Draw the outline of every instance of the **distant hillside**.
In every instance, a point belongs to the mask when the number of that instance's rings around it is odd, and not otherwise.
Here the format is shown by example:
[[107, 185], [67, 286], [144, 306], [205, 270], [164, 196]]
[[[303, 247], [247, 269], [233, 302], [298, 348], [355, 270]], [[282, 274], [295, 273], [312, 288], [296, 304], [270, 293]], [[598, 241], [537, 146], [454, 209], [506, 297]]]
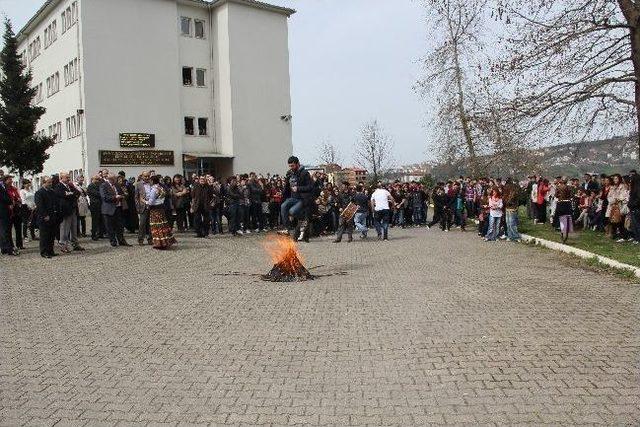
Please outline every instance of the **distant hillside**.
[[[528, 151], [524, 149], [520, 154], [520, 166], [513, 168], [499, 161], [491, 162], [487, 157], [480, 157], [481, 163], [489, 164], [489, 175], [496, 176], [523, 176], [533, 173], [542, 174], [546, 176], [580, 176], [586, 173], [603, 173], [610, 174], [618, 172], [624, 174], [633, 169], [640, 169], [637, 157], [637, 143], [634, 135], [627, 137], [617, 137], [604, 140], [573, 143], [544, 147]], [[451, 164], [434, 164], [432, 173], [435, 177], [440, 178], [467, 175], [466, 158]]]
[[534, 151], [543, 173], [552, 176], [574, 176], [586, 173], [625, 173], [632, 169], [638, 169], [637, 146], [634, 137], [618, 137], [605, 140], [560, 145], [541, 148]]

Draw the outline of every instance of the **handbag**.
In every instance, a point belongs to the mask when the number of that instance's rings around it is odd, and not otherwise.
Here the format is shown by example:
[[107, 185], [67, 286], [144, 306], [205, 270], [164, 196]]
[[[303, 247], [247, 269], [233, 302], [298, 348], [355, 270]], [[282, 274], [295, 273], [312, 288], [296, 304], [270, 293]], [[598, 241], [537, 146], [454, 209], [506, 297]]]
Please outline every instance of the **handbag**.
[[616, 202], [611, 207], [609, 219], [611, 224], [618, 224], [622, 222], [622, 216], [619, 204], [620, 203]]

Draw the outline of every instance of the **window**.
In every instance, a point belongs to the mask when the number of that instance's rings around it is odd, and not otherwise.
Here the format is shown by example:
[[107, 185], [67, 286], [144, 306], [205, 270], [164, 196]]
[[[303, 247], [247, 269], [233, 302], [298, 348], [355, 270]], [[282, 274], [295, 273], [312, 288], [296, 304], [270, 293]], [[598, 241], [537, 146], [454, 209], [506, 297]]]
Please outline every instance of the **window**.
[[57, 40], [57, 36], [56, 32], [57, 28], [56, 19], [49, 24], [49, 25], [44, 31], [44, 45], [45, 49], [49, 47], [51, 44]]
[[50, 31], [51, 43], [55, 42], [57, 39], [57, 21], [54, 19], [50, 25]]
[[207, 125], [208, 119], [206, 118], [199, 118], [198, 121], [198, 125], [199, 135], [202, 136], [206, 136], [207, 134]]
[[77, 1], [74, 1], [70, 6], [66, 8], [66, 10], [61, 13], [62, 31], [63, 34], [69, 29], [77, 22], [78, 18], [78, 8]]
[[75, 24], [78, 20], [78, 8], [77, 1], [74, 1], [71, 6], [71, 15], [73, 24]]
[[74, 58], [71, 62], [64, 66], [64, 73], [65, 87], [73, 83], [78, 80], [78, 59]]
[[188, 135], [194, 135], [194, 118], [192, 117], [185, 117], [184, 121], [185, 123], [185, 134]]
[[80, 113], [75, 115], [67, 118], [66, 123], [67, 139], [72, 139], [77, 137], [81, 135], [83, 126], [82, 125], [82, 119], [83, 117]]
[[41, 40], [39, 36], [36, 39], [30, 43], [28, 47], [29, 57], [31, 61], [32, 61], [40, 55], [41, 45]]
[[41, 83], [35, 86], [36, 91], [33, 100], [33, 105], [37, 105], [42, 102], [43, 98], [43, 83]]
[[200, 39], [204, 39], [205, 37], [204, 21], [196, 20], [195, 21], [195, 37]]
[[182, 69], [182, 73], [183, 85], [188, 86], [192, 86], [193, 84], [193, 68], [189, 67], [183, 67]]
[[48, 135], [54, 142], [55, 143], [61, 143], [62, 123], [58, 122], [48, 127]]
[[198, 87], [202, 87], [206, 86], [205, 80], [206, 70], [202, 69], [197, 69], [196, 72], [196, 83]]
[[191, 37], [191, 18], [183, 17], [181, 17], [181, 25], [180, 23], [181, 29], [181, 34], [184, 36]]
[[48, 78], [47, 79], [47, 96], [49, 97], [53, 95], [59, 91], [59, 85], [60, 81], [59, 77], [59, 72], [56, 72], [56, 73]]

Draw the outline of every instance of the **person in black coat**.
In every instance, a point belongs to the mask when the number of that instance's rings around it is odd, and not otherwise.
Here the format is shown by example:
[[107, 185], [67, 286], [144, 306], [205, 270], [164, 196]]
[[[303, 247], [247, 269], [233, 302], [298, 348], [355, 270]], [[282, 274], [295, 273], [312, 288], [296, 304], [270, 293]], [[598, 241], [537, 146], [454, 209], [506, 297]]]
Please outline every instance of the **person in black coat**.
[[16, 256], [18, 253], [16, 249], [13, 245], [13, 241], [11, 235], [11, 213], [13, 201], [9, 194], [5, 183], [12, 177], [8, 176], [3, 176], [0, 180], [0, 252], [3, 254]]
[[89, 209], [91, 213], [91, 240], [96, 241], [104, 237], [105, 232], [101, 209], [102, 203], [100, 192], [100, 186], [104, 181], [98, 176], [93, 176], [91, 182], [87, 188], [87, 192], [89, 199]]
[[432, 199], [434, 204], [434, 215], [431, 222], [427, 226], [429, 229], [440, 222], [444, 228], [445, 222], [445, 209], [447, 201], [446, 195], [444, 191], [443, 184], [439, 183], [434, 190], [432, 195]]
[[630, 189], [628, 205], [629, 210], [629, 214], [631, 217], [631, 231], [634, 239], [633, 243], [637, 245], [640, 244], [640, 175], [634, 174], [630, 174]]
[[39, 244], [41, 256], [45, 258], [51, 258], [56, 255], [54, 251], [55, 232], [58, 224], [58, 212], [57, 205], [58, 198], [52, 187], [52, 177], [45, 177], [41, 188], [35, 193], [36, 217], [40, 232], [40, 237]]

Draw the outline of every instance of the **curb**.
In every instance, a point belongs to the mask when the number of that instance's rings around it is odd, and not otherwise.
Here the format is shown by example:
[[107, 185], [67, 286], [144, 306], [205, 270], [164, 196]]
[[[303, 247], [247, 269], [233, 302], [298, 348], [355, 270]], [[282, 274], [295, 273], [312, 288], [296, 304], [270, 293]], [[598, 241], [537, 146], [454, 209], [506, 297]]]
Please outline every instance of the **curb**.
[[620, 269], [628, 270], [634, 273], [637, 278], [640, 278], [640, 268], [627, 264], [584, 250], [560, 243], [539, 238], [524, 234], [521, 234], [521, 237], [524, 242], [537, 244], [553, 250], [559, 251], [577, 256], [584, 259], [596, 259], [603, 264], [612, 267]]

